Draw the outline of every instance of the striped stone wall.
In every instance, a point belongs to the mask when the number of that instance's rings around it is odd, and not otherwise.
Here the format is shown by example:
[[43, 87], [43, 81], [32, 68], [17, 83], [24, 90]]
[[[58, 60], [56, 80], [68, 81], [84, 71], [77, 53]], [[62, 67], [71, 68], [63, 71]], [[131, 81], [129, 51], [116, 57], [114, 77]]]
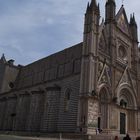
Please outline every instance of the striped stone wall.
[[[39, 86], [35, 86], [24, 90], [20, 90], [6, 95], [7, 99], [3, 94], [3, 97], [1, 97], [0, 104], [0, 129], [3, 130], [12, 131], [10, 130], [17, 131], [42, 132], [75, 132], [77, 128], [78, 106], [79, 96], [80, 78], [80, 74], [75, 74], [75, 75], [62, 79], [63, 80], [54, 81], [47, 83], [40, 84]], [[68, 108], [67, 112], [65, 109], [65, 93], [67, 89], [70, 89], [71, 93], [70, 94], [70, 98]]]

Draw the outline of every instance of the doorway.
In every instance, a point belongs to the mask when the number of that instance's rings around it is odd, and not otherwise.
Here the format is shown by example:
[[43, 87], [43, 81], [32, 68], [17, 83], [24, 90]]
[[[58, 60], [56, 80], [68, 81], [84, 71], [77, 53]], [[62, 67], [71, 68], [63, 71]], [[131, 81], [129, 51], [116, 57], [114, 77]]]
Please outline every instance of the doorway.
[[102, 118], [98, 117], [98, 128], [101, 129], [101, 119]]
[[124, 113], [120, 113], [120, 134], [126, 134], [126, 114]]

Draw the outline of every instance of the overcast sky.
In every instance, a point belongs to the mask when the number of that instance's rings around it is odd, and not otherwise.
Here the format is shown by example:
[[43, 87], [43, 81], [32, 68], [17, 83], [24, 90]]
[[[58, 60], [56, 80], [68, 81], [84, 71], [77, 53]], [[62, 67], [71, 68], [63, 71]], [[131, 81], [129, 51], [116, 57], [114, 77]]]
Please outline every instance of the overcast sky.
[[[84, 15], [88, 0], [0, 0], [0, 56], [3, 52], [7, 59], [15, 59], [16, 64], [20, 64], [25, 65], [56, 52], [76, 44], [82, 41]], [[137, 22], [139, 23], [137, 27], [140, 27], [140, 0], [124, 0], [124, 6], [126, 10], [129, 19], [131, 13], [135, 12]], [[104, 17], [104, 10], [105, 0], [97, 0], [100, 4], [101, 16]], [[117, 0], [116, 4], [117, 6], [117, 12], [121, 5], [123, 0]]]

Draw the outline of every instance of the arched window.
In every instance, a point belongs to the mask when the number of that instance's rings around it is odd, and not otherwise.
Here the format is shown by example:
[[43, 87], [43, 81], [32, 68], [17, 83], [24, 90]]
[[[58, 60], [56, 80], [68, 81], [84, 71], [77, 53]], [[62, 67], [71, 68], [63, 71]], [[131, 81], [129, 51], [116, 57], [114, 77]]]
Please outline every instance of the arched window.
[[64, 111], [68, 111], [70, 102], [71, 90], [69, 89], [67, 89], [65, 93], [64, 102]]

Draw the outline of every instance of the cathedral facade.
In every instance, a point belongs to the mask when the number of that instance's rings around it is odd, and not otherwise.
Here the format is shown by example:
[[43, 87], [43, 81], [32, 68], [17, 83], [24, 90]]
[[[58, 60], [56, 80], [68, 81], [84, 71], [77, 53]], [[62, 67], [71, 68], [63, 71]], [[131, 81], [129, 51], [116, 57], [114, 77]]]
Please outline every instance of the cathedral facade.
[[12, 60], [7, 61], [4, 55], [1, 57], [0, 64], [0, 131], [14, 131], [33, 132], [76, 133], [94, 135], [97, 128], [102, 129], [102, 133], [109, 135], [123, 135], [127, 133], [134, 136], [140, 135], [140, 71], [140, 51], [138, 47], [138, 41], [137, 26], [134, 15], [131, 15], [129, 22], [124, 7], [122, 6], [116, 15], [116, 5], [115, 0], [107, 0], [105, 7], [105, 21], [100, 22], [100, 12], [99, 5], [97, 5], [96, 0], [92, 0], [87, 6], [85, 17], [84, 31], [83, 38], [83, 42], [57, 53], [37, 61], [26, 66], [15, 66]]

